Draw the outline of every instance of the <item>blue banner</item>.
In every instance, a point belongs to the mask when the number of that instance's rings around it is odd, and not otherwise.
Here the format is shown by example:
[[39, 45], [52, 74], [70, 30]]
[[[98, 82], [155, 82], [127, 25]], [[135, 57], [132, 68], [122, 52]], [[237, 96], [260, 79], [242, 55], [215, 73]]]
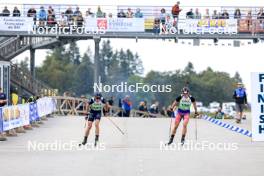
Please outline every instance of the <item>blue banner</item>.
[[30, 103], [29, 108], [30, 108], [29, 111], [30, 118], [30, 122], [37, 120], [41, 119], [40, 118], [38, 114], [38, 112], [37, 103]]
[[3, 123], [2, 112], [2, 108], [0, 108], [0, 133], [4, 132], [3, 131]]

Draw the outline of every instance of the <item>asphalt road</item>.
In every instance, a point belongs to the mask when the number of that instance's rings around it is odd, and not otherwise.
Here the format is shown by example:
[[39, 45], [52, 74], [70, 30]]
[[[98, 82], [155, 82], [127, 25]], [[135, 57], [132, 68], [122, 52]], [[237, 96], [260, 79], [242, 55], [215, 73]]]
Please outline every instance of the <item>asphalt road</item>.
[[[207, 176], [239, 175], [242, 176], [258, 176], [263, 175], [264, 169], [264, 143], [253, 143], [250, 138], [223, 128], [214, 125], [204, 120], [197, 120], [198, 141], [195, 140], [195, 121], [191, 119], [188, 129], [187, 141], [184, 147], [178, 146], [180, 139], [181, 127], [176, 135], [175, 143], [170, 147], [164, 147], [164, 143], [169, 139], [169, 133], [170, 119], [150, 119], [128, 118], [112, 118], [124, 131], [126, 135], [122, 135], [112, 124], [108, 119], [104, 118], [101, 122], [101, 134], [99, 147], [93, 148], [94, 135], [94, 131], [89, 138], [89, 143], [85, 148], [76, 146], [82, 140], [84, 125], [84, 121], [82, 117], [56, 117], [49, 120], [39, 128], [9, 139], [5, 142], [0, 142], [0, 174], [4, 176], [12, 176], [16, 175], [23, 176], [56, 176], [60, 175], [67, 176], [86, 176], [90, 175], [97, 176], [168, 176], [172, 175], [189, 176], [196, 175]], [[239, 126], [250, 130], [250, 117]], [[233, 123], [232, 119], [225, 122]]]

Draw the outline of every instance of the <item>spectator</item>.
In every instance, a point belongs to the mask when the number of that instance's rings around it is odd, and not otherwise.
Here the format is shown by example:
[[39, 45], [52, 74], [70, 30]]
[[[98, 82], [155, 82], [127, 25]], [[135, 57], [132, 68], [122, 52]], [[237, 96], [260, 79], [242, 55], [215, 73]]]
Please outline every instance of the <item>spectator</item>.
[[8, 17], [9, 15], [10, 17], [10, 12], [7, 7], [8, 6], [5, 6], [2, 12], [2, 16]]
[[186, 13], [186, 18], [189, 19], [194, 19], [194, 16], [193, 9], [189, 9], [191, 10]]
[[160, 112], [161, 115], [166, 116], [167, 116], [166, 108], [167, 107], [163, 106]]
[[46, 19], [47, 21], [47, 14], [43, 6], [42, 7], [41, 5], [40, 10], [38, 14], [39, 24], [39, 26], [44, 26], [45, 24]]
[[239, 8], [238, 7], [235, 11], [234, 15], [234, 19], [241, 19], [241, 12]]
[[54, 19], [53, 15], [48, 15], [47, 20], [47, 26], [50, 27], [54, 27], [56, 23], [55, 18]]
[[109, 105], [112, 106], [114, 105], [114, 97], [112, 95], [108, 101]]
[[264, 19], [263, 21], [264, 17], [264, 14], [263, 9], [262, 7], [257, 15], [257, 19], [259, 20], [261, 28], [264, 29]]
[[167, 17], [166, 12], [166, 11], [163, 7], [161, 10], [160, 17], [160, 21], [163, 26], [165, 25], [166, 21], [166, 15]]
[[158, 108], [159, 104], [160, 103], [156, 102], [152, 104], [150, 108], [150, 113], [157, 114], [159, 113], [159, 106]]
[[64, 27], [68, 26], [68, 22], [67, 17], [66, 17], [64, 12], [62, 12], [60, 17], [58, 23], [60, 27]]
[[[2, 88], [0, 88], [0, 107], [2, 107], [6, 105], [7, 103], [7, 99], [6, 94], [2, 92]], [[0, 132], [0, 141], [6, 141], [7, 140], [3, 133]]]
[[126, 14], [126, 18], [133, 18], [134, 14], [131, 9], [132, 8], [128, 8], [128, 10]]
[[109, 13], [108, 16], [108, 18], [113, 18], [113, 14], [111, 13]]
[[77, 27], [82, 27], [83, 25], [84, 20], [81, 12], [77, 17], [76, 20]]
[[219, 17], [219, 14], [217, 14], [217, 10], [214, 10], [212, 15], [212, 19], [219, 19], [220, 15]]
[[132, 103], [129, 98], [131, 97], [127, 96], [126, 96], [122, 102], [122, 107], [124, 111], [124, 117], [129, 117], [130, 116], [130, 112], [132, 108]]
[[33, 17], [34, 23], [36, 23], [36, 15], [37, 13], [34, 7], [32, 7], [28, 10], [27, 15], [27, 17]]
[[82, 17], [81, 11], [80, 11], [78, 6], [77, 5], [75, 12], [74, 10], [73, 16], [77, 18], [77, 17], [81, 15]]
[[160, 18], [156, 18], [154, 19], [153, 32], [155, 34], [159, 34], [160, 32]]
[[253, 11], [249, 10], [246, 17], [247, 24], [248, 30], [251, 30], [252, 24], [253, 20], [252, 22], [252, 12]]
[[15, 5], [13, 12], [13, 17], [20, 17], [21, 13], [20, 15], [20, 12], [16, 6]]
[[165, 26], [166, 32], [170, 30], [168, 29], [171, 29], [173, 26], [173, 20], [171, 19], [171, 15], [169, 14], [167, 14], [166, 19]]
[[48, 11], [48, 16], [52, 16], [52, 17], [55, 21], [55, 12], [53, 8], [51, 7], [53, 6], [49, 6]]
[[227, 10], [224, 10], [223, 14], [222, 15], [222, 19], [229, 19], [229, 12], [228, 14]]
[[147, 112], [148, 112], [144, 101], [141, 101], [138, 108], [139, 111], [143, 111], [139, 113], [140, 118], [141, 117], [145, 117], [149, 115], [148, 114]]
[[203, 19], [210, 19], [210, 16], [209, 9], [206, 9], [206, 12], [204, 16], [203, 15]]
[[94, 17], [94, 13], [91, 12], [91, 8], [87, 8], [89, 9], [86, 11], [86, 17]]
[[139, 8], [136, 9], [135, 18], [143, 18], [143, 12], [142, 14]]
[[123, 9], [121, 9], [118, 14], [117, 17], [120, 18], [126, 18], [126, 14], [124, 13]]
[[180, 10], [180, 6], [178, 5], [180, 5], [180, 1], [178, 1], [172, 8], [172, 13], [174, 20], [175, 20], [179, 21], [178, 20], [179, 15], [182, 10], [181, 8]]
[[98, 18], [105, 18], [105, 13], [103, 13], [99, 5], [97, 9], [96, 16]]
[[201, 19], [201, 13], [200, 13], [198, 8], [196, 8], [194, 16], [195, 19]]
[[68, 21], [71, 23], [73, 20], [73, 12], [71, 7], [67, 7], [69, 8], [65, 11], [65, 16], [66, 16]]

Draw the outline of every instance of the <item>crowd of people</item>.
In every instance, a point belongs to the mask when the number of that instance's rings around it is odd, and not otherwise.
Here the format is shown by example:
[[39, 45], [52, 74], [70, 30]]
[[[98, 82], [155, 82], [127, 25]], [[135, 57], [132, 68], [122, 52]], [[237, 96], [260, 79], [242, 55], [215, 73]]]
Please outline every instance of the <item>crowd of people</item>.
[[[54, 8], [50, 5], [47, 10], [43, 5], [37, 10], [33, 7], [29, 8], [26, 13], [26, 17], [33, 17], [36, 25], [41, 26], [47, 25], [51, 27], [57, 25], [61, 27], [65, 27], [70, 25], [83, 26], [85, 22], [85, 18], [142, 18], [150, 16], [153, 18], [154, 16], [154, 26], [153, 30], [157, 32], [160, 27], [160, 24], [167, 28], [171, 26], [177, 27], [179, 17], [189, 19], [245, 19], [249, 20], [256, 19], [261, 20], [261, 23], [263, 23], [263, 29], [264, 27], [264, 15], [263, 8], [260, 8], [256, 14], [249, 9], [246, 13], [238, 8], [231, 10], [224, 10], [219, 12], [215, 9], [211, 14], [210, 9], [206, 9], [203, 15], [197, 7], [195, 10], [192, 7], [186, 14], [182, 14], [183, 9], [180, 8], [180, 2], [178, 1], [171, 9], [167, 8], [161, 8], [159, 15], [155, 14], [149, 14], [149, 12], [142, 12], [140, 8], [133, 9], [129, 7], [130, 8], [124, 9], [120, 9], [115, 13], [107, 13], [102, 10], [100, 6], [97, 7], [97, 11], [93, 12], [91, 8], [88, 8], [85, 12], [77, 6], [74, 9], [70, 6], [64, 11], [55, 12]], [[20, 10], [15, 6], [12, 12], [12, 14], [6, 5], [0, 15], [6, 17], [10, 16], [17, 17], [22, 16]]]

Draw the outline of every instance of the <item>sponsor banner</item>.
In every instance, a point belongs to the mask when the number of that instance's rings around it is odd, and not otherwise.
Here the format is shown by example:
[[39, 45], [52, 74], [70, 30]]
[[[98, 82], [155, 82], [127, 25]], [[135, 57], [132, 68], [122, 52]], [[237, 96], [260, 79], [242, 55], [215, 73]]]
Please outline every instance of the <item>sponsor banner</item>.
[[237, 23], [238, 23], [236, 19], [186, 19], [185, 21], [185, 25], [181, 25], [181, 29], [195, 33], [236, 33], [238, 32], [238, 28]]
[[55, 107], [55, 102], [52, 98], [48, 97], [43, 97], [45, 98], [41, 98], [37, 100], [37, 110], [38, 114], [40, 117], [50, 114], [55, 111], [56, 105]]
[[34, 23], [33, 18], [27, 17], [0, 17], [0, 31], [28, 31], [33, 29], [33, 27]]
[[2, 111], [3, 123], [3, 131], [5, 131], [22, 126], [23, 126], [21, 117], [20, 116], [20, 112], [18, 106], [6, 106], [8, 107], [3, 107]]
[[30, 103], [29, 106], [29, 114], [30, 122], [34, 121], [39, 120], [40, 115], [39, 117], [38, 112], [37, 103], [33, 102], [35, 103]]
[[2, 112], [2, 108], [0, 108], [0, 133], [3, 132], [3, 123]]
[[264, 72], [260, 73], [251, 73], [251, 83], [252, 91], [251, 100], [252, 120], [252, 140], [255, 141], [264, 141]]
[[30, 124], [30, 120], [29, 115], [30, 111], [29, 110], [29, 104], [22, 104], [17, 106], [19, 111], [20, 115], [21, 122], [23, 126], [28, 125]]
[[239, 27], [239, 32], [264, 32], [264, 20], [257, 20], [241, 19], [243, 20], [239, 20], [239, 24], [238, 29]]
[[86, 23], [85, 27], [86, 31], [104, 30], [107, 32], [144, 32], [145, 30], [144, 22], [144, 18], [101, 18], [86, 18], [85, 21]]

